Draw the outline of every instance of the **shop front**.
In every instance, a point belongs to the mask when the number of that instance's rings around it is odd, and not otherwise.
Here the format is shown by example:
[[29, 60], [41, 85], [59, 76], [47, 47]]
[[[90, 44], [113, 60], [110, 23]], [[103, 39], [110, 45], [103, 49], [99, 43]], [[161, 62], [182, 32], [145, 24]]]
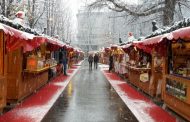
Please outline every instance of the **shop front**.
[[131, 48], [129, 54], [129, 62], [127, 66], [129, 77], [129, 82], [130, 82], [138, 88], [139, 88], [148, 94], [149, 94], [150, 80], [152, 74], [151, 71], [151, 64], [152, 62], [151, 55], [147, 53], [142, 50], [137, 48], [134, 46], [132, 47]]
[[[47, 83], [49, 76], [49, 70], [53, 68], [56, 73], [56, 69], [57, 63], [52, 57], [52, 50], [48, 50], [48, 45], [52, 43], [46, 42], [42, 43], [39, 47], [35, 48], [31, 51], [26, 51], [28, 52], [23, 51], [23, 47], [19, 47], [19, 48], [13, 51], [8, 52], [8, 82], [7, 99], [9, 103], [16, 102], [21, 100], [25, 97], [36, 91], [36, 90], [42, 86]], [[31, 40], [29, 41], [33, 41], [35, 40]]]
[[[34, 92], [48, 81], [49, 69], [52, 68], [56, 69], [57, 62], [52, 58], [52, 52], [56, 49], [63, 46], [64, 44], [55, 39], [51, 38], [43, 37], [39, 37], [13, 28], [3, 24], [1, 24], [2, 31], [0, 36], [1, 40], [1, 48], [0, 53], [1, 59], [0, 66], [1, 64], [0, 75], [0, 90], [3, 92], [0, 92], [0, 104], [2, 100], [2, 106], [6, 105], [6, 101], [8, 103], [13, 103], [21, 100], [25, 97], [29, 95], [33, 92]], [[51, 44], [51, 50], [49, 50], [48, 45]]]
[[140, 89], [151, 96], [154, 97], [156, 96], [157, 98], [161, 99], [161, 88], [163, 80], [163, 71], [164, 67], [163, 67], [165, 63], [164, 59], [163, 50], [165, 50], [165, 48], [164, 44], [159, 44], [158, 46], [159, 41], [165, 37], [165, 35], [160, 35], [162, 36], [159, 36], [143, 40], [144, 41], [135, 41], [131, 44], [125, 45], [123, 46], [123, 50], [127, 53], [129, 58], [127, 62], [126, 63], [126, 68], [128, 71], [128, 78], [129, 82], [130, 82], [138, 88]]
[[162, 92], [162, 96], [164, 101], [167, 106], [185, 118], [190, 121], [190, 35], [189, 37], [190, 33], [189, 34], [190, 29], [188, 26], [187, 28], [183, 28], [173, 32], [170, 35], [166, 40], [167, 42], [168, 52], [168, 56], [166, 62], [167, 62], [166, 67], [164, 80]]

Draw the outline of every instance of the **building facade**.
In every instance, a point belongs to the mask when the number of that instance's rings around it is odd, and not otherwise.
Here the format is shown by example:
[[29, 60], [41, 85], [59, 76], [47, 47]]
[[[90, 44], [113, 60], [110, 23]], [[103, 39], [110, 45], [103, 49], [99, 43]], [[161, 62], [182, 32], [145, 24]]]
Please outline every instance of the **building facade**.
[[112, 43], [113, 43], [113, 41], [111, 37], [111, 29], [109, 17], [110, 12], [93, 12], [83, 11], [79, 11], [78, 15], [77, 13], [78, 27], [77, 42], [76, 42], [78, 47], [79, 47], [85, 51], [88, 52], [88, 51], [92, 51], [99, 50], [101, 47], [106, 46]]

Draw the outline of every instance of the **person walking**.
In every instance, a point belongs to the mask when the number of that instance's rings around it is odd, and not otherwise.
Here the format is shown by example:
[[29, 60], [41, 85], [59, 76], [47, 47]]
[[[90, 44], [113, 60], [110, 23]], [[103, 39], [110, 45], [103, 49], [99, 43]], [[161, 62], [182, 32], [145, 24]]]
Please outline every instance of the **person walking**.
[[92, 70], [93, 57], [91, 53], [88, 58], [89, 65], [89, 69]]
[[63, 68], [63, 72], [66, 77], [67, 75], [67, 63], [68, 61], [67, 56], [67, 52], [64, 50], [62, 53], [62, 58]]
[[113, 68], [113, 56], [114, 55], [110, 54], [109, 61], [109, 73]]
[[62, 62], [63, 56], [63, 52], [62, 54], [63, 49], [60, 49], [59, 52], [59, 61], [58, 68], [57, 69], [59, 73], [57, 74], [62, 73], [63, 73], [63, 60]]
[[95, 54], [94, 59], [94, 68], [98, 69], [97, 68], [99, 60], [99, 58], [98, 54]]

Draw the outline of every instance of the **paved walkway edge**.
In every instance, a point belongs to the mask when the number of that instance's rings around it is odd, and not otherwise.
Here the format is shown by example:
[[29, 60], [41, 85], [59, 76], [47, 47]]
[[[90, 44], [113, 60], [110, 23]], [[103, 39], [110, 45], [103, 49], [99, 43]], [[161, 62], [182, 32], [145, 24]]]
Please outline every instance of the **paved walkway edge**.
[[108, 66], [106, 65], [100, 65], [101, 70], [105, 76], [106, 78], [112, 86], [123, 101], [126, 105], [131, 111], [135, 116], [139, 122], [175, 122], [176, 120], [176, 118], [172, 116], [168, 113], [155, 104], [149, 99], [142, 94], [137, 91], [129, 85], [122, 79], [114, 73], [109, 73], [108, 70]]
[[66, 77], [62, 75], [57, 77], [51, 81], [43, 87], [36, 93], [25, 100], [25, 101], [8, 112], [0, 116], [0, 122], [38, 122], [42, 121], [42, 120], [54, 104], [61, 94], [65, 89], [70, 81], [73, 77], [78, 71], [83, 61], [82, 61], [77, 64], [77, 68], [75, 65], [73, 70], [71, 67], [70, 71], [73, 71], [70, 76]]

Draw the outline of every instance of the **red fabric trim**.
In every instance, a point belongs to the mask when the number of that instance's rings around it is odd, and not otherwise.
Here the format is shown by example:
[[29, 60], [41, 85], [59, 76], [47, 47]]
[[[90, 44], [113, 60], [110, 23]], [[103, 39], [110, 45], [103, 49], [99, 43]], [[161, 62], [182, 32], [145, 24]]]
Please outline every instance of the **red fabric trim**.
[[189, 39], [190, 41], [190, 27], [184, 27], [186, 28], [182, 28], [172, 32], [171, 33], [171, 34], [166, 38], [170, 40], [175, 39], [176, 40], [180, 38], [188, 41]]

